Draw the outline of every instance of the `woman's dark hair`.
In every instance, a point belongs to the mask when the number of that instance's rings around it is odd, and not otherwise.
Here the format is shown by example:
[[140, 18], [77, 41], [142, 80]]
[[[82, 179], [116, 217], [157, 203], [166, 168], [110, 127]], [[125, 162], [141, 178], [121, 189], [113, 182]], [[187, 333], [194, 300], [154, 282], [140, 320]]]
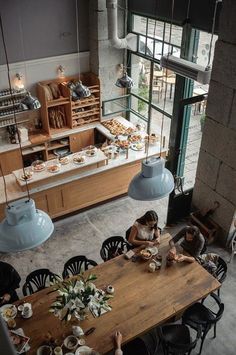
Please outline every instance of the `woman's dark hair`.
[[151, 229], [157, 229], [158, 220], [158, 216], [156, 212], [153, 210], [149, 210], [151, 211], [147, 211], [143, 216], [138, 219], [137, 218], [137, 222], [143, 225], [146, 225], [148, 221], [149, 222], [155, 221], [156, 223], [154, 227]]
[[185, 234], [186, 233], [193, 235], [194, 238], [198, 238], [200, 234], [200, 231], [198, 227], [196, 226], [187, 226], [185, 230]]

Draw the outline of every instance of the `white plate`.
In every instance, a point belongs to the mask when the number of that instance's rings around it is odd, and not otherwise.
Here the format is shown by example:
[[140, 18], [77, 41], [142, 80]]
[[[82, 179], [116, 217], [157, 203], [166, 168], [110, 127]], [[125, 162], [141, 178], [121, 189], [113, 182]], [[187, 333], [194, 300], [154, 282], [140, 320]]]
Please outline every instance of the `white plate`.
[[149, 250], [153, 256], [158, 254], [158, 248], [156, 247], [151, 247], [147, 248], [148, 252]]
[[30, 177], [26, 179], [25, 180], [22, 176], [22, 174], [19, 179], [22, 181], [26, 182], [27, 180], [27, 182], [33, 179], [33, 175]]
[[[6, 304], [0, 307], [0, 312], [2, 316], [3, 319], [7, 321], [10, 318], [15, 318], [17, 314], [17, 309], [15, 305], [11, 304]], [[8, 316], [5, 313], [8, 308], [9, 310], [9, 307], [12, 311], [12, 314]]]
[[143, 143], [141, 148], [136, 146], [138, 145], [135, 143], [133, 144], [131, 144], [131, 149], [135, 150], [136, 151], [140, 151], [144, 150], [145, 146]]
[[87, 354], [85, 355], [90, 355], [93, 349], [87, 346], [81, 346], [76, 350], [75, 355], [83, 355]]
[[83, 155], [84, 161], [80, 162], [74, 160], [75, 156], [72, 160], [75, 165], [76, 164], [81, 165], [85, 163], [86, 161], [85, 157]]

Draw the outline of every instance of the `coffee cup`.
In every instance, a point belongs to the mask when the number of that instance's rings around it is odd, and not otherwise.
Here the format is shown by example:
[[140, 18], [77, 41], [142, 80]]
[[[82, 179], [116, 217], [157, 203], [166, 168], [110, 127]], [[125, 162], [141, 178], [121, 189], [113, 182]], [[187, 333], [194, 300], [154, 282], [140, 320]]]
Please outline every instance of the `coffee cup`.
[[108, 285], [106, 289], [106, 292], [109, 294], [113, 294], [114, 292], [114, 287], [112, 285]]

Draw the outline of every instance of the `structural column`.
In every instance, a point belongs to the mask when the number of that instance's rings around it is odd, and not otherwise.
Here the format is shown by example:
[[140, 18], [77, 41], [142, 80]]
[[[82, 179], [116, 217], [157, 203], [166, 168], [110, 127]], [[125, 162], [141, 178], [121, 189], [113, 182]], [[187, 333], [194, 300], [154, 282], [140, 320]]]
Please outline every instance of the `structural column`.
[[[98, 75], [101, 81], [101, 86], [102, 100], [106, 100], [122, 95], [122, 90], [116, 87], [115, 84], [117, 77], [117, 65], [123, 62], [124, 50], [112, 47], [108, 39], [108, 28], [107, 17], [106, 0], [91, 0], [89, 9], [90, 15], [90, 65], [91, 71]], [[123, 37], [124, 33], [124, 9], [124, 1], [118, 1], [119, 6], [118, 11], [118, 32], [120, 37]]]
[[220, 27], [219, 38], [216, 44], [213, 66], [206, 112], [206, 119], [199, 158], [196, 180], [193, 197], [193, 205], [201, 210], [213, 206], [213, 201], [218, 201], [221, 205], [215, 212], [212, 218], [221, 228], [220, 237], [224, 245], [230, 237], [232, 230], [232, 222], [235, 217], [236, 205], [236, 28], [235, 24], [236, 12], [236, 4], [235, 0], [223, 0], [223, 4], [220, 22]]

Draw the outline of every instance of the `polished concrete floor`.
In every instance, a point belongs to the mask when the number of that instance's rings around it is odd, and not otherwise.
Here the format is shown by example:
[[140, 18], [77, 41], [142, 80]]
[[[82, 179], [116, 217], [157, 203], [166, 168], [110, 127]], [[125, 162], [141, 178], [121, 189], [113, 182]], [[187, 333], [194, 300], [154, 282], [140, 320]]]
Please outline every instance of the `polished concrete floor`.
[[[55, 222], [55, 230], [53, 236], [41, 246], [31, 250], [10, 255], [6, 254], [0, 254], [0, 260], [11, 263], [18, 271], [22, 278], [22, 285], [27, 274], [36, 269], [41, 268], [48, 268], [57, 274], [61, 274], [65, 262], [74, 255], [85, 255], [99, 263], [102, 262], [99, 252], [102, 242], [107, 238], [114, 235], [119, 235], [124, 236], [125, 232], [132, 223], [147, 210], [152, 209], [156, 210], [159, 216], [160, 226], [164, 228], [167, 208], [167, 199], [153, 202], [141, 202], [135, 201], [127, 197], [126, 197], [101, 205], [86, 211]], [[211, 340], [211, 331], [205, 342], [202, 354], [209, 355], [232, 355], [236, 353], [236, 339], [235, 335], [236, 315], [235, 299], [236, 291], [235, 274], [236, 256], [235, 259], [228, 267], [228, 276], [222, 287], [221, 294], [222, 300], [225, 304], [225, 311], [222, 319], [217, 326], [217, 339]], [[229, 259], [229, 255], [227, 251], [216, 246], [210, 246], [208, 250], [217, 252], [227, 260]], [[179, 224], [167, 230], [169, 233], [174, 234], [183, 224]], [[197, 354], [195, 350], [192, 354]], [[21, 297], [21, 290], [19, 294]]]

